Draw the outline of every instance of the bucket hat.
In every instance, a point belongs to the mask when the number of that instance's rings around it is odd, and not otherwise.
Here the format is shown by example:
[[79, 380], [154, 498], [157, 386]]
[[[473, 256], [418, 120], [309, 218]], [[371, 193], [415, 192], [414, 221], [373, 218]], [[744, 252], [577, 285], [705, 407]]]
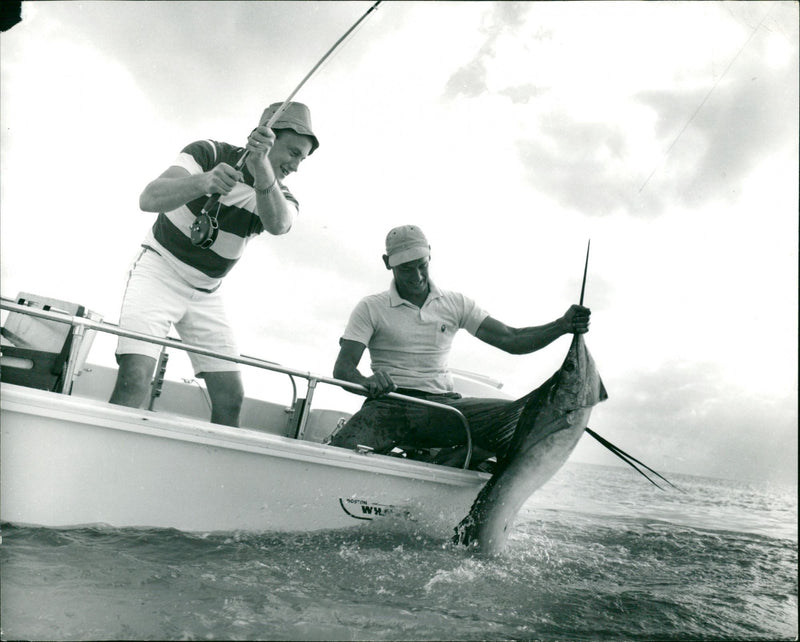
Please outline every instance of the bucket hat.
[[[319, 142], [315, 134], [313, 133], [309, 108], [305, 104], [297, 102], [289, 102], [278, 118], [272, 125], [272, 129], [290, 129], [301, 135], [309, 137], [311, 141], [312, 145], [309, 155], [315, 151], [319, 146]], [[277, 112], [283, 103], [273, 103], [266, 108], [262, 114], [259, 124], [264, 126], [276, 111]]]

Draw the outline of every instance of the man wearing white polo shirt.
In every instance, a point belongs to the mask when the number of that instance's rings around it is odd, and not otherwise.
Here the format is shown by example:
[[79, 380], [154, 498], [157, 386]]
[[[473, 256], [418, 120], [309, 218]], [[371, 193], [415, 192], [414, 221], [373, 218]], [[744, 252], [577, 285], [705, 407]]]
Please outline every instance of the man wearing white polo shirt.
[[[453, 413], [383, 397], [388, 392], [396, 392], [454, 406], [464, 414], [469, 422], [476, 451], [475, 462], [503, 451], [509, 436], [508, 427], [516, 421], [524, 404], [501, 399], [462, 398], [454, 389], [453, 379], [447, 367], [453, 336], [462, 328], [482, 341], [512, 354], [527, 354], [543, 348], [564, 334], [588, 332], [590, 309], [577, 305], [571, 306], [563, 316], [543, 326], [512, 328], [495, 319], [465, 295], [439, 288], [429, 278], [430, 246], [419, 226], [405, 225], [393, 229], [387, 234], [384, 264], [394, 277], [389, 290], [363, 298], [353, 310], [340, 342], [340, 351], [334, 367], [334, 377], [366, 386], [370, 397], [355, 415], [331, 437], [331, 445], [349, 448], [364, 445], [381, 454], [389, 453], [395, 447], [429, 449], [463, 445], [466, 440], [463, 426]], [[365, 349], [370, 351], [372, 375], [366, 376], [357, 370]]]

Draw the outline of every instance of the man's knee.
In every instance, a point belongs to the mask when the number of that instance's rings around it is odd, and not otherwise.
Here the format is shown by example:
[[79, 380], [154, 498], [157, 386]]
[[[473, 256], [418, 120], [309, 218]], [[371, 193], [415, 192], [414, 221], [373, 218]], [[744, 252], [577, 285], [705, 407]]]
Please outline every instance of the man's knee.
[[119, 366], [116, 383], [109, 403], [133, 407], [139, 407], [144, 400], [149, 390], [153, 371], [155, 367], [155, 359], [144, 355], [132, 354], [125, 354], [116, 356]]
[[391, 451], [401, 440], [403, 436], [407, 431], [402, 413], [397, 413], [389, 403], [378, 401], [369, 401], [338, 430], [331, 436], [329, 444], [339, 447], [353, 449], [360, 445], [368, 446], [379, 454], [385, 454]]
[[330, 445], [343, 448], [353, 449], [358, 445], [359, 441], [364, 439], [366, 435], [363, 429], [362, 415], [361, 410], [355, 414], [346, 422], [335, 430], [329, 437], [327, 441]]
[[244, 396], [243, 391], [232, 390], [227, 393], [211, 396], [214, 410], [227, 415], [234, 414], [238, 415], [243, 405]]
[[224, 372], [199, 373], [198, 376], [204, 378], [211, 402], [212, 408], [211, 421], [215, 423], [238, 426], [240, 414], [244, 398], [244, 390], [240, 373], [236, 371], [228, 371]]

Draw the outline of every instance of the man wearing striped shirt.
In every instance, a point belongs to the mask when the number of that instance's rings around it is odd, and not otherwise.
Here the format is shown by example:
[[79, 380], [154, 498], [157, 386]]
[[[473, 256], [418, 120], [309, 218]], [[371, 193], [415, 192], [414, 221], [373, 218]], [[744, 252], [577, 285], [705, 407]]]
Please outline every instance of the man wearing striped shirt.
[[[265, 231], [275, 236], [289, 232], [300, 205], [282, 181], [320, 145], [313, 132], [308, 107], [291, 101], [269, 129], [266, 125], [282, 103], [270, 104], [246, 142], [247, 158], [240, 170], [235, 167], [245, 149], [213, 140], [195, 141], [184, 148], [175, 162], [145, 188], [140, 197], [140, 209], [159, 214], [131, 268], [120, 314], [120, 328], [165, 338], [173, 325], [183, 341], [232, 357], [239, 354], [218, 290], [223, 279], [242, 255], [248, 240]], [[116, 352], [119, 372], [110, 403], [139, 408], [146, 398], [161, 346], [120, 336]], [[211, 422], [237, 426], [244, 394], [238, 363], [189, 352], [196, 376], [204, 378], [212, 405]], [[220, 195], [209, 212], [202, 214], [210, 195]]]

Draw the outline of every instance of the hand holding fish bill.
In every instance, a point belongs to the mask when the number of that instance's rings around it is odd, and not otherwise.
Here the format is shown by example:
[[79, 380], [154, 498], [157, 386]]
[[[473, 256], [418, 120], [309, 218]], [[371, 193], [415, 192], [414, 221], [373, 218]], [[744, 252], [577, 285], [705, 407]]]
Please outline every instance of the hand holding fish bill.
[[565, 334], [582, 334], [588, 332], [590, 323], [591, 309], [574, 303], [567, 311], [561, 319]]

